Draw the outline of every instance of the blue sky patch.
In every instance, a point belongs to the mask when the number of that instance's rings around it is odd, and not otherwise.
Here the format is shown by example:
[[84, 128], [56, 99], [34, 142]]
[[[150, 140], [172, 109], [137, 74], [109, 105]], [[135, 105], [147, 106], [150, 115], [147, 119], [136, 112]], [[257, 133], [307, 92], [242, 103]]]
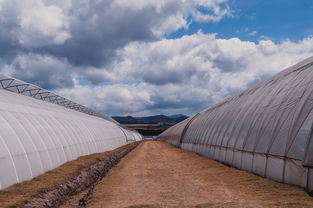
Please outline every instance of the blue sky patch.
[[[276, 0], [272, 1], [268, 0], [255, 0], [251, 1], [245, 0], [234, 0], [229, 3], [230, 8], [232, 11], [232, 15], [224, 18], [218, 23], [213, 22], [205, 23], [201, 23], [193, 21], [190, 25], [188, 29], [181, 29], [165, 37], [168, 38], [173, 39], [193, 34], [200, 30], [205, 33], [218, 33], [217, 37], [225, 39], [236, 37], [242, 40], [257, 42], [261, 39], [269, 39], [275, 42], [280, 42], [287, 39], [293, 41], [298, 41], [313, 34], [313, 27], [312, 23], [313, 17], [313, 1], [309, 0]], [[203, 9], [199, 8], [203, 13]]]

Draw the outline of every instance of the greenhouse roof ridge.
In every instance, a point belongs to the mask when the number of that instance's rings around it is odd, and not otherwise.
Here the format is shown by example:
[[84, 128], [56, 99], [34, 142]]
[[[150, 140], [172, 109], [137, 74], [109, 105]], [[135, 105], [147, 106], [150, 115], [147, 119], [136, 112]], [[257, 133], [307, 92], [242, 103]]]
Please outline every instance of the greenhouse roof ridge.
[[45, 89], [39, 87], [33, 84], [28, 83], [20, 80], [0, 73], [0, 89], [2, 89], [21, 94], [37, 99], [43, 100], [52, 103], [77, 111], [94, 116], [96, 116], [107, 120], [112, 122], [117, 123], [115, 120], [110, 117], [98, 112], [88, 108], [80, 104], [74, 102], [70, 100]]

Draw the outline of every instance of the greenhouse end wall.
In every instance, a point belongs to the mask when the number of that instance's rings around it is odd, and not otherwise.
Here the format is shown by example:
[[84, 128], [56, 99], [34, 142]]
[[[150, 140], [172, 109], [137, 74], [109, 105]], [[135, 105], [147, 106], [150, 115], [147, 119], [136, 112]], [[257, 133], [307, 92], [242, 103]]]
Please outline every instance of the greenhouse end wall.
[[107, 116], [98, 116], [89, 114], [72, 109], [50, 102], [28, 96], [11, 90], [0, 89], [0, 162], [1, 166], [0, 171], [0, 190], [19, 182], [31, 179], [36, 176], [48, 171], [76, 158], [82, 156], [111, 150], [131, 142], [138, 141], [142, 139], [141, 135], [135, 132], [124, 129], [116, 122]]
[[313, 106], [313, 57], [311, 57], [246, 90], [211, 107], [170, 128], [157, 137], [159, 139], [168, 142], [180, 148], [195, 152], [207, 157], [246, 171], [284, 183], [305, 187], [309, 193], [313, 194], [313, 146], [312, 142]]

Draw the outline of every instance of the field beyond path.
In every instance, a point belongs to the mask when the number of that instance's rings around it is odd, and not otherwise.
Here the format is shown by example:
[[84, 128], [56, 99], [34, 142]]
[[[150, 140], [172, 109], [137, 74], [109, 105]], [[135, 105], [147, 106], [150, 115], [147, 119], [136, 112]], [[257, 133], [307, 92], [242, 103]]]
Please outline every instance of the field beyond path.
[[138, 147], [126, 156], [115, 168], [111, 169], [109, 175], [100, 182], [96, 187], [88, 207], [95, 207], [122, 208], [127, 207], [131, 208], [140, 207], [195, 207], [199, 208], [212, 207], [313, 207], [313, 198], [309, 197], [303, 189], [279, 183], [242, 171], [226, 166], [193, 153], [182, 150], [160, 141], [146, 141], [141, 143]]

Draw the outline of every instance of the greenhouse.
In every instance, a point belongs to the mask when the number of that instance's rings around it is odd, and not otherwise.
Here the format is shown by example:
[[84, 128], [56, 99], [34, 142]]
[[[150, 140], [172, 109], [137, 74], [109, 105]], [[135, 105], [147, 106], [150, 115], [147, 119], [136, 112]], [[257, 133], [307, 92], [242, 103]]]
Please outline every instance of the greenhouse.
[[183, 121], [162, 133], [158, 138], [183, 149], [195, 152], [207, 157], [246, 171], [284, 183], [305, 187], [311, 195], [313, 188], [313, 147], [312, 136], [313, 114], [313, 56], [297, 64], [254, 86]]
[[36, 176], [59, 166], [80, 156], [107, 151], [111, 150], [131, 142], [141, 140], [142, 136], [136, 132], [130, 131], [122, 128], [116, 121], [109, 117], [98, 113], [51, 92], [40, 88], [36, 86], [4, 75], [0, 75], [0, 162], [1, 166], [0, 173], [0, 189], [3, 189], [13, 184], [30, 179]]

